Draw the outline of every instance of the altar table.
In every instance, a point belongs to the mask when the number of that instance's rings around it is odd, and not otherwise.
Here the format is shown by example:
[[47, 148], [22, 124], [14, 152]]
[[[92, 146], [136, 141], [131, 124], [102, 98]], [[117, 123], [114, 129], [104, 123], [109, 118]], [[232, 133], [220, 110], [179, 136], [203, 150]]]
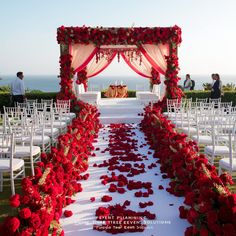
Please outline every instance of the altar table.
[[124, 98], [128, 96], [128, 89], [126, 85], [110, 85], [108, 89], [107, 90], [104, 95], [106, 96], [104, 97], [113, 98]]

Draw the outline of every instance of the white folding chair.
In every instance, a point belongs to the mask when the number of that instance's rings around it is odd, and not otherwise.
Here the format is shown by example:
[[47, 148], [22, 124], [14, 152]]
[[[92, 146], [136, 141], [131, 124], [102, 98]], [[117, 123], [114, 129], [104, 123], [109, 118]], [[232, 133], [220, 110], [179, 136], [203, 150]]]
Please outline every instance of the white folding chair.
[[34, 145], [34, 138], [35, 140], [34, 131], [34, 124], [32, 120], [29, 120], [24, 123], [20, 124], [22, 125], [17, 124], [13, 124], [9, 122], [8, 118], [6, 118], [7, 120], [7, 124], [9, 132], [14, 133], [15, 143], [16, 143], [14, 155], [15, 158], [24, 159], [27, 168], [29, 165], [31, 168], [32, 175], [34, 175], [34, 163], [40, 160], [41, 149], [40, 146], [38, 146]]
[[229, 139], [229, 157], [225, 157], [220, 160], [219, 163], [219, 175], [221, 175], [223, 170], [230, 171], [228, 172], [232, 175], [236, 170], [236, 136], [235, 132], [233, 133], [229, 133], [228, 137]]
[[1, 134], [0, 137], [0, 190], [2, 193], [3, 189], [3, 176], [4, 178], [6, 177], [2, 175], [5, 173], [9, 173], [10, 174], [10, 178], [12, 195], [16, 194], [15, 193], [15, 189], [14, 180], [20, 177], [25, 177], [25, 175], [24, 160], [20, 159], [14, 158], [15, 144], [14, 138], [14, 134]]
[[179, 99], [167, 99], [167, 111], [163, 113], [163, 114], [169, 118], [175, 117], [175, 111], [174, 113], [175, 107], [180, 106], [181, 102], [180, 103]]
[[70, 112], [71, 105], [70, 100], [61, 100], [57, 99], [56, 104], [61, 105], [67, 105], [67, 111], [66, 116], [69, 116], [71, 120], [75, 118], [76, 118], [76, 114], [72, 112]]
[[230, 152], [229, 147], [229, 140], [227, 140], [229, 132], [230, 133], [235, 132], [235, 121], [232, 121], [229, 116], [228, 120], [225, 120], [225, 117], [218, 117], [217, 122], [215, 125], [213, 132], [212, 139], [213, 141], [211, 145], [207, 145], [204, 149], [204, 153], [207, 157], [212, 165], [214, 165], [215, 156], [216, 157], [218, 157], [229, 156]]
[[221, 98], [213, 99], [215, 98], [209, 98], [209, 103], [213, 103], [217, 104], [221, 102]]
[[208, 98], [196, 98], [196, 102], [208, 103], [207, 102]]

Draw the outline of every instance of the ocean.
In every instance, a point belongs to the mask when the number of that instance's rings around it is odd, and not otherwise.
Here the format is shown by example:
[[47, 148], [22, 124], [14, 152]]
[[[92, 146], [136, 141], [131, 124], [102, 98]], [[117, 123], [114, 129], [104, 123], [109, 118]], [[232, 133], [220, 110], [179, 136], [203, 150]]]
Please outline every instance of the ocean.
[[[94, 91], [98, 91], [106, 89], [110, 84], [126, 84], [129, 90], [149, 90], [149, 79], [137, 76], [107, 76], [102, 76], [100, 75], [89, 79], [88, 83], [89, 87], [89, 90]], [[56, 75], [25, 75], [24, 79], [25, 87], [31, 90], [40, 90], [46, 92], [56, 92], [60, 90], [59, 80]], [[211, 83], [212, 81], [210, 75], [191, 75], [191, 78], [195, 80], [195, 90], [202, 90], [202, 83]], [[0, 82], [0, 86], [6, 85], [10, 85], [12, 81], [16, 78], [14, 75], [0, 75], [1, 79]], [[221, 75], [221, 78], [223, 85], [229, 83], [236, 83], [236, 75]], [[180, 85], [183, 85], [183, 80], [184, 82], [185, 76], [180, 76], [182, 78], [179, 82]], [[162, 82], [161, 87], [162, 91], [163, 84]], [[160, 79], [163, 81], [164, 77]]]

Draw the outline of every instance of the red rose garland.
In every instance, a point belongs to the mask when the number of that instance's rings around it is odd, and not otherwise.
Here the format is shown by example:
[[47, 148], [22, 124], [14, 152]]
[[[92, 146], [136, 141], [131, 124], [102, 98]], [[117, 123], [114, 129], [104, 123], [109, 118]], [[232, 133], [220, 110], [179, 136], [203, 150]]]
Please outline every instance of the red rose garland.
[[207, 158], [203, 155], [198, 153], [198, 148], [194, 142], [187, 140], [187, 135], [176, 132], [174, 125], [161, 114], [161, 107], [155, 106], [151, 110], [150, 106], [146, 108], [144, 119], [142, 122], [142, 129], [145, 132], [152, 147], [155, 150], [154, 157], [158, 158], [161, 165], [161, 171], [167, 173], [167, 177], [171, 178], [170, 187], [166, 190], [177, 196], [184, 196], [186, 207], [180, 207], [180, 217], [187, 219], [192, 226], [186, 229], [185, 235], [236, 235], [236, 194], [232, 194], [226, 186], [233, 183], [231, 177], [226, 174], [218, 176], [215, 167], [209, 164]]
[[76, 99], [75, 95], [73, 91], [73, 78], [74, 74], [73, 69], [71, 66], [71, 60], [72, 56], [69, 54], [64, 54], [66, 55], [61, 55], [60, 60], [60, 78], [61, 80], [59, 84], [61, 85], [61, 89], [59, 94], [57, 96], [58, 99], [66, 100], [73, 99], [71, 100]]
[[[93, 149], [92, 142], [97, 133], [100, 126], [98, 118], [98, 113], [96, 107], [86, 104], [80, 102], [80, 112], [77, 117], [73, 121], [71, 126], [68, 126], [68, 132], [58, 138], [58, 143], [57, 148], [53, 147], [51, 153], [47, 154], [43, 153], [41, 157], [42, 161], [38, 163], [38, 167], [35, 168], [35, 176], [29, 176], [22, 180], [22, 195], [16, 194], [9, 199], [11, 206], [17, 208], [18, 212], [15, 216], [8, 217], [0, 226], [0, 235], [47, 235], [51, 233], [63, 236], [64, 233], [59, 224], [59, 220], [62, 215], [62, 208], [74, 202], [70, 197], [76, 193], [82, 191], [81, 184], [76, 181], [81, 180], [86, 180], [89, 175], [82, 175], [81, 173], [88, 169], [88, 157]], [[73, 213], [69, 210], [64, 212], [65, 217], [70, 217]]]
[[79, 43], [86, 44], [93, 43], [98, 46], [105, 45], [129, 45], [153, 43], [172, 43], [177, 46], [181, 43], [181, 29], [176, 25], [173, 27], [155, 27], [151, 28], [147, 27], [142, 27], [120, 28], [105, 28], [101, 27], [93, 28], [84, 26], [82, 27], [66, 27], [62, 26], [57, 29], [57, 40], [59, 44], [64, 44], [68, 45], [72, 43]]

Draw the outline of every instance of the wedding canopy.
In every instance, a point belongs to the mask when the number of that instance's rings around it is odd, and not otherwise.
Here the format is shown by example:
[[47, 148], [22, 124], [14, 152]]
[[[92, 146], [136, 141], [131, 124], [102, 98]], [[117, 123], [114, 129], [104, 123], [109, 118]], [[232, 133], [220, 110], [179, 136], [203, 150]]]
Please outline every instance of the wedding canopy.
[[174, 98], [182, 96], [182, 92], [178, 87], [178, 65], [177, 48], [181, 42], [181, 30], [178, 26], [170, 27], [156, 27], [150, 28], [146, 27], [116, 28], [105, 28], [101, 27], [93, 28], [84, 26], [82, 27], [67, 27], [61, 26], [57, 31], [57, 40], [61, 47], [60, 66], [61, 89], [60, 96], [65, 99], [71, 99], [76, 98], [73, 89], [73, 77], [77, 73], [77, 84], [84, 84], [85, 90], [87, 89], [87, 82], [88, 78], [95, 76], [103, 71], [112, 61], [117, 54], [119, 61], [121, 56], [127, 64], [137, 73], [142, 76], [150, 79], [153, 84], [160, 84], [160, 74], [165, 75], [166, 93], [166, 97]]

